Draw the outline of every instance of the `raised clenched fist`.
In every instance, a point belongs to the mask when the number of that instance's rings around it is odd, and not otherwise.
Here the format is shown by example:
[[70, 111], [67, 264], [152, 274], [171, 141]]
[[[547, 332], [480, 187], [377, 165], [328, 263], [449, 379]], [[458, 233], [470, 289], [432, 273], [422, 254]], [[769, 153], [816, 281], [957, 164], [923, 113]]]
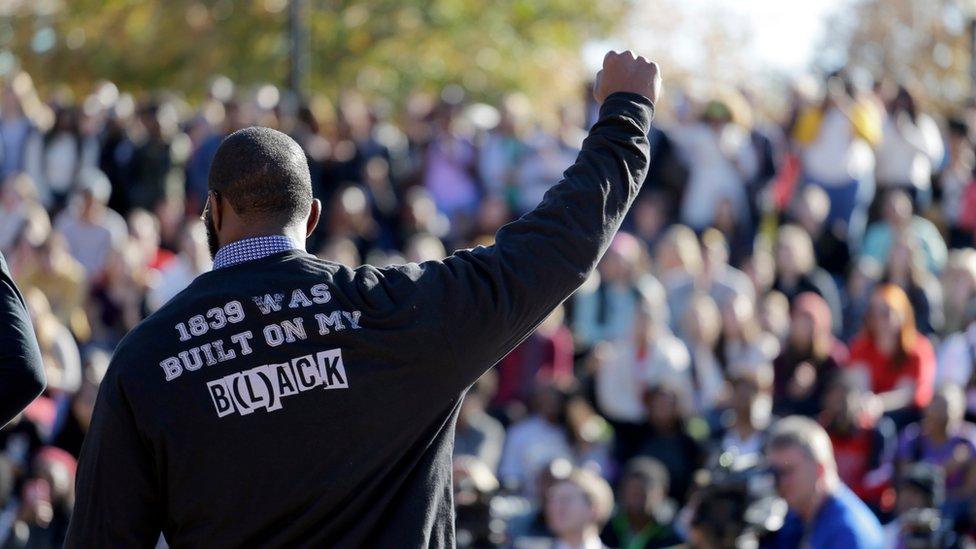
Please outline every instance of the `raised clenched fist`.
[[660, 71], [656, 63], [649, 61], [642, 56], [636, 56], [628, 50], [621, 53], [611, 51], [606, 54], [603, 63], [603, 67], [597, 75], [594, 87], [594, 96], [597, 102], [601, 103], [611, 94], [617, 92], [629, 92], [641, 95], [656, 103], [661, 91], [661, 80]]

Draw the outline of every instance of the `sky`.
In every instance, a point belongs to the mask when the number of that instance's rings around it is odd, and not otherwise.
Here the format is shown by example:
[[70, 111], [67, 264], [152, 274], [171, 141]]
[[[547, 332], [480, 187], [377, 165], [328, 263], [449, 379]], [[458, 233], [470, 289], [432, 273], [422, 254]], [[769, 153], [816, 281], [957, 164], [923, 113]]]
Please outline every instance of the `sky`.
[[[851, 0], [679, 0], [666, 9], [680, 10], [678, 29], [667, 37], [667, 47], [681, 63], [691, 69], [700, 63], [704, 54], [699, 46], [704, 27], [703, 23], [710, 15], [713, 21], [716, 14], [723, 14], [719, 19], [726, 25], [734, 27], [733, 31], [750, 36], [746, 48], [739, 54], [748, 59], [753, 68], [796, 74], [803, 72], [808, 68], [822, 36], [828, 16], [843, 8]], [[611, 40], [588, 45], [584, 50], [584, 58], [589, 67], [598, 68], [606, 49], [626, 46]], [[632, 20], [641, 21], [640, 12], [664, 9], [661, 3], [654, 0], [641, 0], [637, 7], [638, 13]], [[635, 27], [632, 31], [638, 50], [642, 41], [659, 39], [651, 33]], [[659, 20], [668, 15], [657, 12], [654, 17]]]

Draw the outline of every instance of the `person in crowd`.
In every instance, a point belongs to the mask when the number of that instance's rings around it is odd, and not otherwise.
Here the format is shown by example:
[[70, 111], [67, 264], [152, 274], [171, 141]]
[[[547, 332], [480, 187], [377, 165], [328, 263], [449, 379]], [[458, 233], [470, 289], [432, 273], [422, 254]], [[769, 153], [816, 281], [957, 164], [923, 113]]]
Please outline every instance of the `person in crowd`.
[[880, 282], [883, 272], [883, 267], [874, 260], [865, 256], [860, 256], [850, 267], [843, 293], [843, 312], [844, 318], [843, 327], [840, 338], [845, 342], [851, 342], [862, 330], [870, 308], [871, 300], [874, 290]]
[[26, 103], [31, 100], [38, 103], [32, 81], [27, 73], [21, 72], [14, 75], [0, 90], [0, 181], [24, 172], [27, 165], [27, 151], [30, 143], [37, 141], [40, 137], [37, 122], [28, 116]]
[[910, 195], [901, 190], [893, 190], [886, 193], [883, 201], [882, 218], [869, 226], [860, 252], [882, 264], [886, 263], [895, 243], [902, 237], [906, 237], [917, 243], [923, 253], [925, 269], [933, 273], [940, 274], [945, 265], [948, 253], [945, 242], [938, 230], [932, 222], [918, 215], [913, 215], [913, 207]]
[[761, 458], [768, 428], [772, 422], [772, 396], [773, 374], [772, 366], [767, 362], [757, 363], [740, 363], [733, 367], [730, 377], [730, 393], [729, 404], [720, 417], [720, 423], [713, 436], [715, 442], [712, 454], [716, 456], [727, 452], [737, 456], [747, 456]]
[[735, 94], [728, 94], [727, 97], [711, 100], [704, 106], [699, 123], [676, 128], [671, 134], [690, 171], [681, 206], [681, 221], [697, 231], [702, 231], [714, 223], [719, 204], [725, 199], [731, 203], [735, 219], [747, 222], [750, 217], [746, 186], [757, 174], [759, 160], [750, 138], [751, 115], [745, 102]]
[[104, 351], [96, 348], [88, 351], [84, 361], [81, 387], [71, 398], [58, 408], [58, 414], [55, 420], [51, 438], [51, 444], [64, 450], [76, 458], [79, 457], [85, 435], [88, 431], [99, 386], [107, 370], [111, 355]]
[[966, 217], [969, 196], [974, 198], [973, 175], [976, 165], [976, 153], [974, 153], [973, 143], [969, 138], [969, 127], [965, 120], [958, 118], [952, 118], [948, 121], [947, 144], [947, 161], [936, 180], [936, 193], [941, 195], [939, 203], [940, 211], [948, 230], [948, 248], [972, 247], [974, 243], [972, 227], [966, 228], [964, 221]]
[[906, 292], [914, 312], [916, 325], [922, 334], [931, 335], [941, 331], [943, 325], [942, 288], [937, 278], [925, 269], [921, 252], [914, 240], [901, 236], [894, 242], [880, 282], [895, 285]]
[[897, 446], [897, 431], [894, 422], [889, 418], [874, 413], [870, 408], [869, 394], [861, 385], [861, 381], [849, 373], [842, 373], [832, 380], [823, 396], [823, 410], [816, 417], [830, 437], [840, 479], [863, 501], [869, 505], [875, 513], [880, 515], [890, 511], [890, 496], [894, 474], [894, 459]]
[[941, 332], [945, 334], [952, 334], [965, 330], [976, 305], [976, 250], [970, 248], [950, 250], [947, 266], [943, 273], [941, 280], [937, 281], [942, 291], [943, 303], [943, 324]]
[[809, 234], [797, 225], [784, 225], [779, 229], [775, 247], [775, 258], [776, 274], [773, 289], [783, 294], [791, 301], [804, 292], [812, 292], [821, 296], [830, 307], [833, 333], [839, 333], [841, 328], [842, 306], [836, 284], [829, 274], [817, 266], [812, 242]]
[[668, 293], [679, 285], [686, 283], [689, 277], [694, 279], [702, 272], [704, 260], [698, 239], [691, 229], [683, 225], [673, 225], [663, 234], [654, 251], [655, 258], [656, 276]]
[[878, 397], [883, 411], [892, 416], [899, 428], [919, 417], [920, 412], [931, 402], [935, 375], [935, 357], [931, 342], [916, 329], [913, 310], [905, 292], [898, 287], [890, 284], [882, 284], [874, 290], [864, 330], [851, 342], [850, 367], [858, 371], [867, 381], [869, 389]]
[[793, 130], [793, 140], [799, 151], [804, 184], [820, 186], [828, 193], [830, 205], [827, 223], [830, 227], [837, 221], [841, 221], [844, 237], [857, 242], [862, 237], [868, 208], [874, 196], [874, 180], [875, 158], [873, 147], [880, 142], [882, 134], [881, 111], [857, 90], [847, 74], [838, 71], [827, 78], [822, 103], [801, 110]]
[[515, 206], [516, 212], [521, 213], [534, 208], [541, 200], [545, 193], [559, 177], [564, 165], [571, 162], [579, 152], [583, 136], [578, 124], [567, 109], [561, 107], [558, 125], [553, 132], [538, 131], [526, 141], [527, 148], [514, 175], [517, 184], [514, 189]]
[[727, 365], [746, 365], [765, 364], [770, 362], [780, 353], [780, 344], [776, 336], [763, 330], [754, 305], [755, 300], [744, 295], [738, 294], [726, 301], [722, 311], [722, 331], [717, 347], [720, 362]]
[[645, 392], [651, 385], [665, 381], [679, 384], [688, 395], [693, 393], [689, 354], [686, 345], [671, 333], [663, 314], [666, 309], [663, 303], [655, 303], [648, 299], [642, 299], [638, 304], [631, 341], [602, 342], [594, 354], [596, 369], [594, 376], [596, 405], [614, 428], [615, 456], [620, 463], [625, 456], [634, 455], [640, 446], [646, 415], [644, 400]]
[[105, 175], [95, 169], [88, 169], [79, 174], [80, 187], [77, 200], [56, 219], [54, 227], [67, 241], [71, 253], [85, 269], [86, 275], [92, 280], [97, 279], [105, 269], [111, 251], [117, 248], [127, 241], [128, 232], [124, 219], [116, 212], [106, 206], [111, 190], [110, 184]]
[[501, 100], [498, 121], [494, 128], [484, 133], [478, 144], [478, 171], [487, 193], [491, 196], [505, 200], [513, 206], [516, 182], [515, 175], [517, 167], [528, 152], [528, 147], [525, 141], [526, 125], [526, 118], [529, 108], [528, 100], [524, 95], [512, 94]]
[[492, 407], [509, 422], [519, 419], [525, 415], [525, 408], [531, 400], [532, 393], [537, 383], [554, 383], [561, 386], [565, 386], [574, 380], [573, 360], [573, 338], [569, 328], [564, 324], [565, 311], [564, 307], [557, 307], [529, 337], [498, 363], [496, 367], [498, 374], [498, 388], [491, 401]]
[[899, 86], [896, 93], [888, 104], [887, 115], [883, 123], [881, 141], [878, 147], [876, 173], [879, 192], [895, 189], [907, 191], [920, 211], [927, 209], [932, 197], [932, 176], [942, 161], [945, 152], [942, 135], [936, 122], [922, 110], [916, 95], [903, 86]]
[[[691, 419], [688, 404], [681, 391], [665, 383], [650, 388], [646, 393], [647, 423], [642, 445], [636, 455], [657, 459], [667, 468], [670, 480], [668, 495], [677, 502], [684, 502], [692, 485], [694, 473], [703, 465], [705, 457], [703, 446], [699, 438], [692, 436]], [[627, 456], [627, 460], [636, 456]]]
[[829, 436], [822, 426], [812, 419], [800, 416], [789, 416], [778, 421], [772, 428], [767, 445], [766, 456], [775, 477], [777, 490], [790, 508], [785, 522], [768, 546], [776, 548], [792, 548], [804, 546], [814, 549], [825, 549], [839, 547], [863, 549], [881, 549], [883, 541], [882, 527], [873, 513], [840, 479]]
[[158, 279], [147, 295], [147, 305], [150, 310], [157, 310], [183, 289], [197, 276], [209, 270], [212, 264], [212, 259], [208, 253], [206, 231], [202, 222], [196, 218], [185, 224], [181, 231], [180, 243], [178, 251], [172, 259], [164, 264], [159, 270]]
[[521, 421], [510, 426], [507, 433], [504, 447], [498, 467], [498, 477], [504, 486], [531, 499], [538, 497], [536, 490], [536, 479], [541, 470], [556, 458], [572, 459], [572, 455], [566, 422], [565, 411], [568, 395], [558, 387], [551, 383], [537, 383], [533, 392], [531, 414]]
[[34, 327], [45, 370], [45, 376], [48, 381], [48, 393], [61, 398], [65, 398], [77, 391], [81, 383], [81, 362], [79, 349], [70, 331], [53, 313], [48, 300], [37, 288], [30, 287], [25, 291], [24, 296]]
[[27, 174], [19, 173], [2, 180], [2, 187], [0, 187], [0, 251], [10, 253], [15, 243], [16, 238], [21, 231], [28, 218], [39, 214], [48, 215], [38, 199], [37, 192], [33, 182]]
[[114, 347], [124, 335], [148, 315], [148, 270], [145, 259], [139, 252], [137, 245], [127, 241], [123, 246], [110, 252], [102, 275], [92, 283], [89, 311], [89, 321], [92, 326], [94, 343]]
[[424, 166], [422, 176], [422, 185], [428, 189], [439, 211], [443, 212], [453, 221], [458, 221], [474, 213], [479, 196], [479, 184], [476, 177], [476, 156], [475, 149], [469, 137], [459, 132], [459, 127], [456, 121], [459, 105], [443, 101], [433, 113], [433, 134], [424, 154]]
[[472, 456], [489, 467], [492, 472], [497, 470], [505, 441], [505, 429], [499, 421], [486, 413], [486, 406], [490, 396], [489, 382], [486, 375], [470, 389], [465, 396], [459, 414], [455, 433], [454, 456]]
[[[915, 546], [940, 547], [955, 547], [952, 543], [952, 521], [937, 514], [944, 502], [944, 474], [940, 468], [927, 463], [916, 463], [909, 467], [898, 484], [896, 500], [896, 517], [884, 526], [885, 546], [894, 548]], [[934, 517], [938, 524], [931, 524]]]
[[966, 417], [971, 420], [976, 419], [976, 310], [971, 310], [969, 323], [964, 330], [948, 335], [938, 349], [935, 382], [936, 386], [952, 384], [962, 388], [965, 396]]
[[811, 416], [818, 412], [826, 389], [832, 379], [848, 361], [848, 349], [831, 332], [831, 312], [825, 300], [815, 293], [807, 292], [798, 296], [794, 303], [789, 326], [789, 336], [779, 356], [773, 361], [774, 375], [773, 410], [781, 416], [797, 414]]
[[939, 388], [924, 411], [921, 421], [908, 425], [904, 430], [899, 441], [896, 465], [898, 478], [904, 475], [912, 463], [923, 462], [939, 466], [945, 474], [945, 501], [943, 510], [949, 518], [962, 518], [976, 487], [976, 426], [964, 421], [965, 407], [964, 395], [960, 387], [949, 384]]
[[[668, 307], [675, 319], [682, 319], [691, 298], [698, 293], [708, 294], [722, 308], [728, 306], [733, 299], [740, 296], [751, 302], [755, 299], [752, 282], [743, 272], [729, 265], [729, 248], [724, 236], [714, 228], [703, 233], [701, 246], [703, 259], [702, 268], [695, 276], [686, 276], [683, 281], [674, 284], [667, 289]], [[683, 336], [680, 324], [675, 331]]]
[[599, 415], [584, 395], [577, 391], [572, 394], [565, 402], [565, 414], [568, 438], [571, 448], [572, 463], [578, 467], [582, 467], [608, 478], [617, 474], [616, 466], [611, 457], [611, 447], [613, 435], [613, 430], [605, 418]]
[[141, 107], [138, 114], [138, 120], [142, 130], [142, 138], [135, 144], [130, 165], [130, 179], [126, 192], [129, 208], [140, 208], [151, 211], [155, 210], [159, 203], [163, 201], [168, 191], [168, 178], [172, 163], [172, 155], [169, 132], [172, 121], [168, 119], [172, 110], [170, 106], [151, 102]]
[[136, 244], [142, 256], [147, 263], [147, 267], [155, 271], [162, 271], [176, 255], [171, 251], [162, 247], [159, 223], [158, 219], [146, 210], [136, 209], [131, 211], [127, 219], [130, 239]]
[[715, 410], [725, 399], [725, 372], [727, 365], [722, 363], [716, 351], [721, 333], [721, 314], [714, 300], [706, 294], [699, 294], [691, 299], [681, 324], [683, 341], [687, 347], [690, 359], [689, 375], [691, 386], [683, 383], [675, 388], [682, 391], [683, 398], [687, 399], [695, 412], [707, 415]]
[[814, 252], [817, 266], [823, 269], [837, 280], [842, 280], [852, 259], [852, 244], [846, 237], [846, 225], [841, 221], [835, 220], [831, 226], [827, 223], [830, 210], [830, 197], [820, 186], [808, 185], [799, 190], [792, 204], [790, 216], [795, 223], [809, 233], [814, 245]]
[[456, 513], [455, 517], [456, 545], [460, 548], [469, 548], [492, 547], [502, 545], [505, 539], [505, 530], [500, 526], [504, 523], [494, 517], [492, 502], [499, 489], [499, 484], [489, 466], [474, 456], [461, 454], [454, 457], [452, 479]]
[[78, 185], [84, 171], [96, 168], [98, 156], [98, 143], [94, 136], [85, 135], [81, 129], [79, 108], [71, 106], [60, 106], [55, 109], [55, 118], [53, 126], [39, 139], [29, 141], [25, 170], [36, 183], [43, 203], [54, 211], [58, 211], [66, 205], [69, 197]]
[[28, 263], [21, 276], [25, 285], [39, 290], [46, 296], [53, 313], [63, 325], [68, 328], [79, 342], [84, 343], [90, 336], [90, 329], [84, 309], [88, 290], [88, 280], [83, 266], [71, 256], [63, 236], [59, 233], [52, 232], [36, 249], [33, 259]]
[[676, 510], [673, 502], [668, 498], [669, 480], [667, 469], [655, 459], [638, 457], [628, 461], [618, 483], [616, 509], [601, 534], [601, 539], [606, 546], [624, 549], [649, 549], [675, 547], [682, 542], [672, 526]]
[[547, 500], [545, 510], [546, 521], [555, 538], [551, 549], [605, 549], [599, 535], [613, 509], [614, 499], [612, 490], [608, 483], [598, 475], [586, 469], [576, 468], [568, 476], [551, 487]]
[[573, 296], [573, 333], [577, 346], [586, 349], [601, 341], [612, 341], [625, 340], [630, 336], [636, 312], [644, 295], [653, 300], [660, 300], [665, 291], [653, 276], [641, 273], [644, 259], [642, 247], [637, 239], [628, 233], [618, 233], [598, 265], [597, 276], [593, 277]]

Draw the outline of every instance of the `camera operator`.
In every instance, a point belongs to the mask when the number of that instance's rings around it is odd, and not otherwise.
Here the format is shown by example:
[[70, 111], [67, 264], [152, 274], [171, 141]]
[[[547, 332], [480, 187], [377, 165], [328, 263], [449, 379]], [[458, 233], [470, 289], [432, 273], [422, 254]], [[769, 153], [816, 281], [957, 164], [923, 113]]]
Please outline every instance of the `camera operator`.
[[896, 505], [897, 515], [895, 519], [884, 527], [884, 547], [912, 549], [917, 548], [934, 549], [951, 546], [952, 530], [952, 522], [944, 518], [939, 510], [944, 501], [944, 475], [940, 468], [931, 464], [919, 463], [910, 467], [898, 484]]
[[882, 528], [875, 516], [839, 478], [830, 440], [825, 430], [812, 419], [799, 416], [790, 416], [779, 421], [774, 425], [767, 444], [767, 460], [776, 480], [777, 490], [790, 508], [783, 527], [769, 545], [775, 548], [788, 548], [803, 547], [813, 549], [842, 547], [846, 549], [881, 548], [883, 539]]

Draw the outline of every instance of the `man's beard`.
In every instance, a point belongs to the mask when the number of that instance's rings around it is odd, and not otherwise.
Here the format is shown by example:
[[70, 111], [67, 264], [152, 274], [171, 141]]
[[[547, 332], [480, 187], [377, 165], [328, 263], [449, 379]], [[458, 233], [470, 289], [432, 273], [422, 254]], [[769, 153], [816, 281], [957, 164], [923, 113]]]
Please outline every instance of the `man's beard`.
[[209, 250], [212, 260], [214, 259], [220, 247], [217, 234], [213, 224], [212, 216], [210, 210], [208, 209], [204, 220], [206, 229], [208, 245]]

